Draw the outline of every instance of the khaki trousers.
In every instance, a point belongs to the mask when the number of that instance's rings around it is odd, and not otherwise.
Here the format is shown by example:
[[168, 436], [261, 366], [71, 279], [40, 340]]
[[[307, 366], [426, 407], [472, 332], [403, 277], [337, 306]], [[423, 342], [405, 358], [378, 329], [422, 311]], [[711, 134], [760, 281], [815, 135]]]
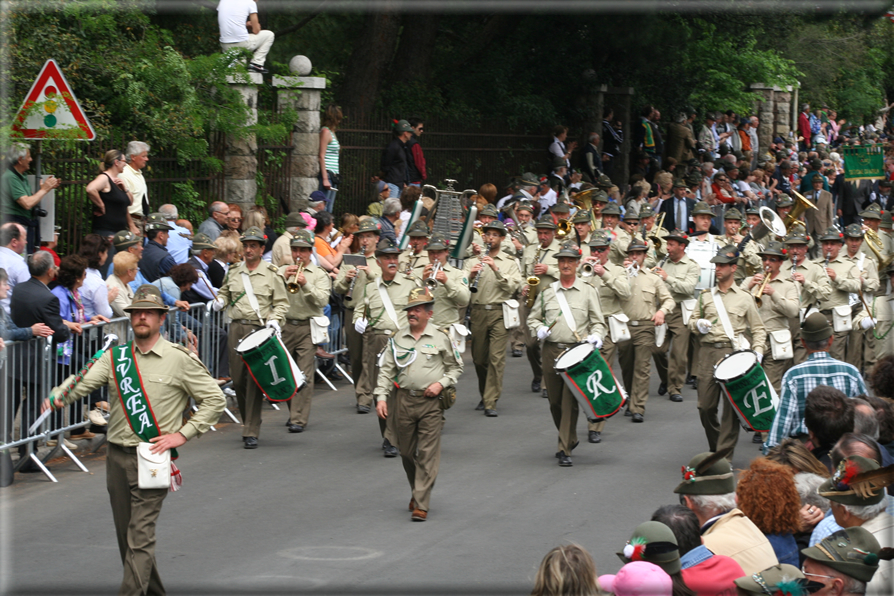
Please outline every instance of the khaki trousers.
[[524, 306], [524, 302], [522, 300], [522, 308], [524, 312], [524, 317], [522, 320], [526, 349], [526, 354], [532, 369], [534, 380], [541, 379], [543, 374], [541, 347], [541, 343], [536, 336], [529, 328], [527, 324], [528, 313], [529, 309]]
[[801, 342], [800, 318], [796, 318], [790, 321], [790, 330], [792, 334], [793, 350], [794, 357], [792, 361], [793, 365], [799, 364], [807, 360], [807, 352]]
[[732, 459], [735, 447], [738, 440], [740, 425], [735, 412], [728, 399], [723, 398], [722, 419], [718, 420], [718, 411], [720, 404], [722, 392], [722, 387], [714, 380], [713, 369], [714, 365], [725, 356], [733, 351], [732, 348], [716, 348], [702, 344], [700, 348], [698, 383], [698, 411], [708, 442], [710, 451], [715, 452], [724, 451], [728, 460]]
[[356, 386], [359, 381], [363, 368], [363, 360], [362, 356], [363, 344], [363, 336], [356, 331], [352, 322], [354, 309], [345, 309], [344, 322], [344, 328], [346, 340], [351, 366], [351, 375], [355, 388], [355, 394], [357, 395], [359, 404], [359, 393], [356, 392]]
[[[618, 350], [617, 345], [611, 339], [611, 337], [608, 333], [603, 340], [603, 345], [600, 349], [600, 353], [612, 371], [617, 377], [617, 367], [614, 366], [614, 360]], [[603, 418], [596, 422], [588, 422], [588, 431], [593, 431], [602, 432], [606, 423], [606, 419]]]
[[251, 332], [262, 328], [262, 324], [244, 324], [233, 320], [230, 324], [228, 337], [230, 370], [234, 389], [243, 424], [242, 437], [259, 437], [261, 422], [261, 407], [264, 399], [264, 395], [250, 374], [244, 362], [235, 349], [239, 341]]
[[794, 365], [794, 359], [776, 360], [772, 358], [771, 350], [769, 342], [765, 348], [764, 356], [761, 365], [770, 383], [779, 395], [781, 392], [781, 382], [785, 372]]
[[630, 404], [629, 409], [632, 414], [644, 414], [649, 394], [650, 368], [653, 355], [657, 348], [655, 344], [655, 327], [650, 322], [642, 325], [629, 327], [631, 334], [631, 340], [620, 345], [619, 350], [619, 358], [624, 378], [624, 383], [629, 392]]
[[396, 411], [396, 421], [395, 425], [398, 447], [416, 507], [424, 511], [428, 511], [433, 487], [438, 474], [440, 459], [441, 433], [443, 425], [443, 417], [439, 398], [412, 397], [406, 389], [398, 389], [394, 392]]
[[383, 334], [374, 333], [370, 328], [362, 336], [362, 355], [363, 367], [355, 386], [358, 405], [363, 405], [374, 407], [375, 399], [373, 394], [377, 381], [379, 369], [377, 362], [378, 355], [384, 348], [390, 336]]
[[519, 315], [521, 323], [518, 327], [509, 330], [509, 338], [510, 348], [514, 350], [526, 350], [526, 342], [525, 331], [527, 327], [528, 310], [524, 304], [524, 300], [519, 297]]
[[563, 351], [557, 343], [545, 341], [542, 350], [544, 360], [543, 377], [543, 384], [547, 389], [550, 412], [558, 432], [558, 450], [570, 456], [573, 447], [578, 441], [576, 429], [579, 412], [579, 407], [576, 399], [566, 385], [563, 379], [555, 370], [555, 361]]
[[163, 501], [168, 493], [168, 489], [139, 489], [138, 483], [136, 448], [127, 448], [110, 442], [107, 451], [107, 489], [109, 494], [119, 550], [125, 573], [118, 594], [124, 596], [162, 595], [166, 593], [159, 574], [155, 557], [156, 533], [156, 521], [160, 513]]
[[[844, 332], [833, 332], [833, 343], [829, 352], [829, 355], [836, 360], [846, 361], [848, 338], [851, 332], [849, 330]], [[825, 315], [830, 326], [834, 328], [833, 317], [831, 313]]]
[[316, 346], [312, 343], [309, 321], [296, 326], [287, 322], [282, 329], [282, 338], [286, 348], [292, 356], [300, 370], [304, 373], [307, 384], [289, 401], [290, 424], [298, 424], [302, 426], [307, 426], [309, 418], [314, 387]]
[[502, 383], [506, 359], [506, 346], [508, 338], [508, 332], [504, 327], [502, 309], [487, 310], [481, 306], [473, 306], [471, 313], [471, 345], [473, 361], [476, 371], [481, 398], [484, 402], [486, 409], [494, 409], [502, 391]]
[[[685, 380], [688, 363], [688, 353], [690, 332], [687, 326], [683, 324], [682, 308], [678, 303], [675, 308], [667, 318], [668, 332], [664, 343], [671, 341], [669, 352], [669, 364], [667, 372], [667, 388], [669, 394], [681, 394]], [[659, 349], [663, 351], [668, 350], [666, 345]]]

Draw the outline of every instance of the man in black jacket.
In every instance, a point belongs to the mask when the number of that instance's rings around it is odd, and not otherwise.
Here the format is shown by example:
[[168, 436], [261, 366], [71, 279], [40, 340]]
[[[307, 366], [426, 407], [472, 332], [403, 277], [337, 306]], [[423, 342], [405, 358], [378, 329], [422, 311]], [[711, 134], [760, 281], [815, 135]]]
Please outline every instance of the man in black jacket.
[[676, 181], [673, 186], [673, 196], [662, 201], [659, 207], [659, 213], [665, 213], [665, 217], [663, 223], [663, 227], [669, 231], [677, 229], [689, 231], [690, 227], [689, 222], [692, 210], [696, 202], [690, 190], [685, 183], [681, 181]]
[[162, 215], [156, 213], [148, 216], [145, 228], [147, 241], [139, 265], [140, 271], [149, 283], [167, 275], [176, 263], [166, 248], [169, 232], [173, 229]]
[[[80, 333], [80, 324], [64, 322], [60, 315], [60, 306], [58, 298], [49, 290], [48, 285], [56, 276], [58, 270], [50, 253], [45, 251], [39, 251], [28, 256], [28, 268], [32, 278], [16, 286], [11, 296], [10, 307], [12, 322], [19, 327], [30, 327], [37, 323], [47, 324], [53, 332], [52, 336], [54, 345], [67, 341], [71, 336], [71, 332]], [[38, 415], [40, 405], [50, 389], [42, 386], [43, 367], [52, 365], [44, 358], [44, 352], [38, 350], [37, 343], [33, 339], [25, 351], [21, 353], [22, 357], [12, 362], [12, 377], [22, 383], [27, 400], [22, 412], [21, 425], [22, 433], [25, 434]], [[23, 472], [36, 472], [40, 469], [30, 461], [19, 469]], [[21, 394], [16, 387], [13, 412], [18, 410]], [[24, 457], [27, 451], [27, 445], [21, 445], [18, 452]]]
[[408, 121], [400, 120], [395, 123], [393, 131], [394, 137], [384, 151], [381, 160], [381, 179], [389, 186], [391, 198], [398, 198], [404, 187], [410, 182], [409, 175], [409, 165], [407, 143], [413, 135], [413, 130]]

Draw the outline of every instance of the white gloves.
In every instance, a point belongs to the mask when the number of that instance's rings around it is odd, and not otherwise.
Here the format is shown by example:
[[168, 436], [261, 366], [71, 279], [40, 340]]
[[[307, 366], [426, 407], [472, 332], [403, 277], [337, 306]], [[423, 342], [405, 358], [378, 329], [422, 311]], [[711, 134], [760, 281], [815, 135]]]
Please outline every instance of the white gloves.
[[596, 334], [592, 334], [587, 337], [586, 341], [594, 346], [597, 350], [601, 348], [603, 344], [603, 340]]
[[266, 322], [266, 327], [269, 328], [273, 329], [278, 335], [281, 335], [281, 329], [279, 324], [275, 319], [271, 319]]
[[876, 326], [877, 322], [874, 318], [870, 317], [864, 317], [861, 322], [861, 326], [863, 330], [868, 330]]
[[212, 300], [211, 303], [213, 311], [218, 312], [225, 307], [225, 302], [223, 297], [219, 296]]
[[368, 323], [366, 318], [361, 318], [354, 323], [354, 327], [357, 333], [362, 335], [365, 331], [367, 327]]
[[697, 329], [701, 334], [705, 334], [709, 333], [713, 326], [711, 322], [706, 319], [699, 319], [697, 322]]
[[546, 339], [550, 334], [551, 330], [545, 326], [541, 326], [537, 331], [537, 338], [541, 341]]
[[762, 363], [762, 362], [764, 355], [760, 353], [755, 352], [758, 362], [758, 363]]

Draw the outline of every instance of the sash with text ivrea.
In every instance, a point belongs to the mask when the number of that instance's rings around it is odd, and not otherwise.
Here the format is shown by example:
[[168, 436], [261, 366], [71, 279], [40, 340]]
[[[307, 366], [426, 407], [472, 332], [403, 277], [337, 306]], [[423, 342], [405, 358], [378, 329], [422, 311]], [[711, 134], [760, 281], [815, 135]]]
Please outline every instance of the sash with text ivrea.
[[[150, 439], [160, 436], [161, 432], [150, 403], [145, 391], [134, 354], [133, 341], [123, 345], [112, 348], [111, 353], [113, 374], [121, 403], [129, 424], [136, 435], [144, 442], [150, 442]], [[172, 460], [178, 457], [177, 449], [171, 449]]]

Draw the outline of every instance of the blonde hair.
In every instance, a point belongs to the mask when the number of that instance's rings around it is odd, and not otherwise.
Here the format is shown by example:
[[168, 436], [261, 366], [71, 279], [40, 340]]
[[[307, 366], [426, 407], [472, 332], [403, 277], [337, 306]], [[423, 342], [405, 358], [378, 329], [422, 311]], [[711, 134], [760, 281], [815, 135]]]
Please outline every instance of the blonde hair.
[[239, 242], [232, 235], [223, 233], [214, 241], [215, 249], [215, 258], [221, 261], [227, 262], [229, 254], [234, 252], [238, 252]]
[[244, 231], [251, 227], [257, 227], [263, 231], [265, 227], [265, 222], [264, 215], [258, 211], [250, 210], [245, 216], [242, 225]]
[[595, 566], [591, 556], [585, 549], [574, 544], [554, 548], [544, 557], [536, 574], [534, 587], [530, 596], [599, 596], [601, 592], [598, 585]]
[[121, 278], [125, 277], [130, 269], [136, 266], [139, 260], [134, 254], [128, 251], [118, 252], [114, 255], [113, 262], [113, 269], [114, 275]]

